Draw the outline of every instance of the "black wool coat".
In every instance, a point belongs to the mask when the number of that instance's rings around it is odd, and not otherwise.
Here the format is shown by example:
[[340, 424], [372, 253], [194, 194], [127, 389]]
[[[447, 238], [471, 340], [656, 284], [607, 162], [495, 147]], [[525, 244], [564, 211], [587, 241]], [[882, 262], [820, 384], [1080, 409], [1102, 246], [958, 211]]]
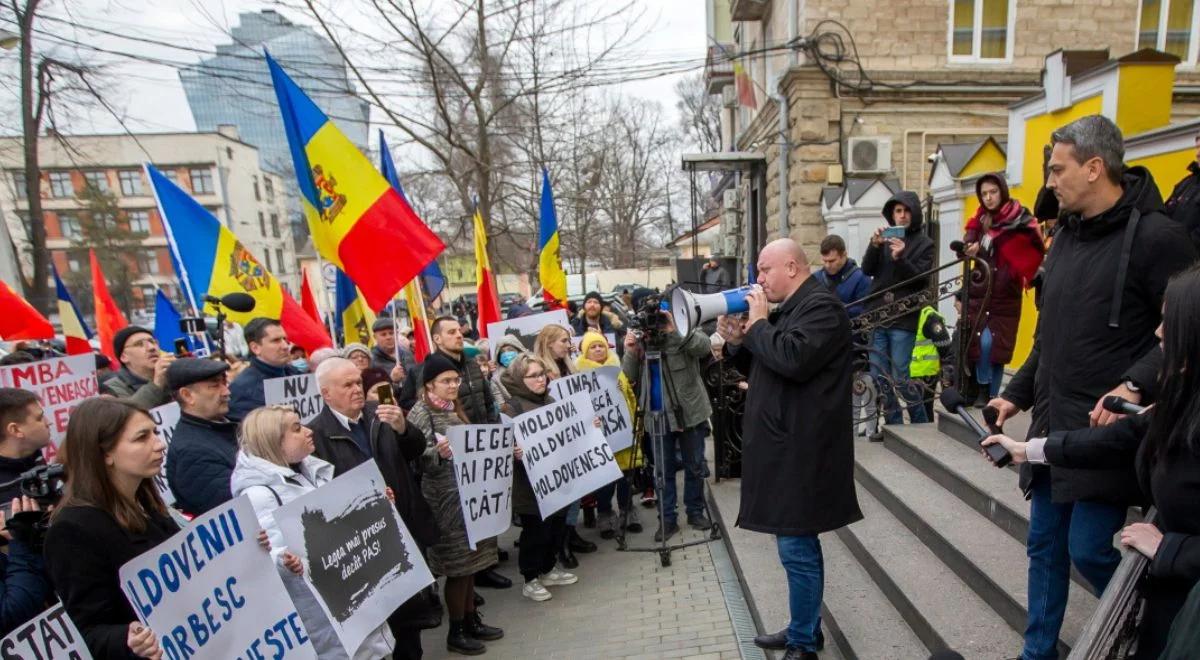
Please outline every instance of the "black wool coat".
[[[44, 548], [45, 565], [51, 582], [67, 613], [79, 629], [92, 656], [97, 660], [124, 660], [137, 658], [127, 647], [128, 625], [138, 619], [121, 590], [118, 576], [121, 566], [164, 541], [180, 530], [169, 516], [152, 516], [144, 533], [135, 533], [123, 529], [108, 511], [88, 506], [71, 506], [58, 511], [47, 531]], [[169, 631], [155, 631], [160, 635]]]
[[731, 353], [735, 365], [750, 376], [744, 416], [742, 493], [737, 525], [749, 530], [780, 535], [808, 535], [831, 531], [861, 519], [853, 478], [854, 456], [851, 399], [852, 365], [852, 338], [846, 309], [836, 296], [811, 276], [775, 311], [749, 329], [742, 344]]
[[199, 516], [232, 499], [230, 483], [238, 451], [237, 424], [230, 421], [210, 421], [183, 412], [172, 438], [166, 470], [169, 487], [176, 500], [176, 506], [188, 514]]

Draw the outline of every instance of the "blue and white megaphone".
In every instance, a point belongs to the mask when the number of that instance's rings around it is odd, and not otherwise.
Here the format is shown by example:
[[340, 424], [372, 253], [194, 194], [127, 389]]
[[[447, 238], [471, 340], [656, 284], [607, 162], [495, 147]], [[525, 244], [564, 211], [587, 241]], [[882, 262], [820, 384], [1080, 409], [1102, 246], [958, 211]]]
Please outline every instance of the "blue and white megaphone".
[[756, 288], [754, 284], [711, 294], [695, 294], [680, 287], [675, 288], [671, 295], [670, 310], [677, 332], [682, 336], [686, 337], [696, 328], [708, 321], [713, 320], [722, 315], [737, 314], [748, 311], [747, 295]]

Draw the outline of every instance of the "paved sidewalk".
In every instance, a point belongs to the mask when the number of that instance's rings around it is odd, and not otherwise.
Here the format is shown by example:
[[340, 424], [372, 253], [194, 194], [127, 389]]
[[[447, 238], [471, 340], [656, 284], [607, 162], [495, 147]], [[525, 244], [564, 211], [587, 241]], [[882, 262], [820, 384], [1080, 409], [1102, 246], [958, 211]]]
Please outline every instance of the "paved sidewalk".
[[[514, 587], [505, 590], [479, 589], [488, 603], [481, 609], [485, 622], [505, 629], [505, 639], [487, 643], [487, 658], [636, 658], [640, 659], [677, 658], [728, 660], [741, 658], [708, 543], [672, 552], [671, 567], [662, 567], [657, 553], [617, 552], [615, 540], [601, 540], [596, 530], [579, 527], [582, 535], [601, 546], [597, 553], [578, 555], [581, 565], [574, 571], [581, 580], [575, 585], [549, 588], [554, 598], [539, 604], [520, 596], [521, 579], [516, 566], [517, 549], [512, 545], [520, 529], [514, 528], [501, 537], [501, 547], [510, 550], [510, 559], [501, 565], [500, 572], [513, 579]], [[424, 631], [425, 659], [460, 657], [445, 651], [446, 622], [439, 629]], [[654, 509], [639, 508], [646, 531], [628, 537], [630, 547], [651, 546], [657, 523]], [[685, 528], [672, 542], [701, 538], [701, 532]]]

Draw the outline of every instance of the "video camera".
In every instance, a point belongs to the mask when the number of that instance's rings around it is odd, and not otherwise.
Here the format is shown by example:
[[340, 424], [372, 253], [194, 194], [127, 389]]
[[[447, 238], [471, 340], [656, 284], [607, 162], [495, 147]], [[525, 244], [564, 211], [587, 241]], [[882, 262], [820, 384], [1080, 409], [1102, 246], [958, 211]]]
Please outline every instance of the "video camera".
[[665, 295], [656, 292], [646, 295], [630, 320], [630, 328], [639, 333], [642, 340], [650, 344], [655, 344], [666, 331], [669, 326], [669, 318]]
[[[33, 468], [20, 474], [16, 479], [0, 484], [1, 488], [19, 483], [22, 495], [32, 498], [43, 508], [56, 504], [62, 497], [65, 484], [65, 469], [63, 465], [55, 463]], [[1, 503], [0, 508], [7, 515], [11, 509], [11, 502]]]

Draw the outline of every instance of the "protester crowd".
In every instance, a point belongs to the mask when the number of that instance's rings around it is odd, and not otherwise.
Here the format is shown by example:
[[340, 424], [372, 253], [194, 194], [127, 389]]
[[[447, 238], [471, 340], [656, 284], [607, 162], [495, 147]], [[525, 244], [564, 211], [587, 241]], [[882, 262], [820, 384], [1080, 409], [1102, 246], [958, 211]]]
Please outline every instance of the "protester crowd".
[[[460, 425], [499, 424], [554, 404], [553, 381], [606, 368], [617, 370], [617, 398], [634, 420], [647, 409], [647, 337], [591, 292], [564, 325], [548, 322], [528, 344], [515, 334], [481, 339], [465, 308], [432, 320], [430, 353], [418, 362], [410, 339], [385, 315], [372, 326], [372, 342], [306, 353], [291, 344], [278, 319], [254, 318], [243, 327], [222, 329], [232, 350], [226, 359], [178, 357], [162, 352], [151, 331], [131, 325], [114, 334], [115, 365], [98, 370], [100, 394], [75, 409], [55, 460], [66, 466], [66, 490], [52, 508], [20, 492], [20, 478], [43, 466], [51, 429], [37, 395], [0, 387], [0, 469], [4, 554], [0, 554], [0, 634], [7, 634], [59, 598], [96, 658], [163, 657], [163, 632], [140, 624], [117, 579], [121, 566], [172, 536], [192, 519], [245, 494], [265, 534], [258, 540], [275, 565], [320, 658], [422, 658], [421, 631], [449, 623], [445, 647], [456, 654], [478, 655], [506, 632], [485, 622], [485, 588], [511, 588], [519, 572], [521, 596], [542, 604], [581, 579], [571, 571], [601, 544], [655, 527], [652, 541], [665, 544], [681, 530], [676, 475], [682, 469], [684, 521], [696, 531], [712, 528], [703, 489], [709, 473], [704, 451], [713, 412], [701, 373], [714, 360], [747, 374], [742, 494], [737, 526], [774, 536], [789, 585], [790, 625], [754, 641], [791, 659], [814, 658], [824, 644], [820, 615], [825, 570], [818, 536], [861, 519], [854, 483], [853, 365], [865, 353], [887, 424], [929, 422], [931, 393], [954, 354], [933, 330], [940, 317], [932, 306], [892, 314], [890, 304], [935, 286], [935, 246], [925, 232], [921, 199], [901, 190], [882, 207], [883, 219], [859, 262], [849, 257], [843, 237], [825, 236], [816, 268], [797, 243], [785, 238], [762, 247], [745, 317], [721, 317], [714, 333], [695, 328], [682, 335], [665, 314], [653, 349], [660, 352], [665, 439], [655, 448], [639, 424], [633, 445], [613, 455], [620, 477], [553, 512], [542, 511], [521, 447], [513, 448], [512, 521], [521, 531], [511, 550], [494, 538], [472, 540], [465, 521], [450, 430]], [[1093, 115], [1055, 131], [1046, 187], [1058, 204], [1038, 217], [1011, 196], [1002, 173], [986, 174], [975, 182], [978, 210], [966, 225], [960, 257], [977, 274], [966, 279], [962, 349], [977, 406], [994, 408], [1000, 425], [1023, 409], [1033, 411], [1029, 439], [992, 436], [1021, 465], [1020, 488], [1032, 502], [1028, 547], [1029, 613], [1022, 659], [1056, 658], [1072, 566], [1100, 593], [1121, 559], [1112, 538], [1150, 558], [1137, 658], [1150, 658], [1189, 643], [1175, 615], [1200, 610], [1200, 510], [1195, 475], [1200, 454], [1200, 343], [1200, 267], [1195, 266], [1196, 183], [1185, 180], [1165, 205], [1146, 169], [1123, 166], [1123, 139], [1112, 121]], [[280, 508], [373, 460], [391, 501], [438, 583], [412, 596], [351, 652], [344, 648], [317, 597], [303, 582], [304, 564], [286, 545], [276, 514]], [[264, 381], [311, 372], [324, 408], [305, 424], [293, 408], [267, 403]], [[1009, 379], [1026, 292], [1036, 287], [1040, 308], [1032, 353]], [[172, 401], [180, 407], [169, 450], [148, 411]], [[720, 292], [738, 280], [712, 260], [704, 266], [702, 291]], [[1113, 394], [1150, 409], [1127, 418], [1106, 411], [1099, 402]], [[52, 356], [31, 344], [1, 359], [4, 366]], [[1158, 518], [1126, 526], [1127, 507], [1153, 504]], [[624, 302], [636, 311], [656, 292], [638, 288]], [[854, 336], [850, 321], [865, 314], [870, 336]], [[174, 504], [168, 507], [154, 480], [164, 473]], [[528, 306], [514, 305], [508, 319], [531, 316]], [[653, 523], [644, 526], [640, 507], [656, 507]]]

